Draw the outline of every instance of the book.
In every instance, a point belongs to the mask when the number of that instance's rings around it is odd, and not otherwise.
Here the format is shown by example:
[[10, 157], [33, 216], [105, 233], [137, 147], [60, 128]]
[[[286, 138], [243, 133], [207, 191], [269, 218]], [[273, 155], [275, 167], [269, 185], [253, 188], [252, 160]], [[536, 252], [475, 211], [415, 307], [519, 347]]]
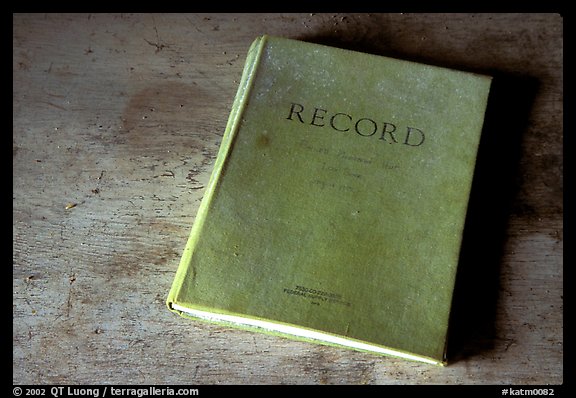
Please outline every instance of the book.
[[241, 80], [213, 169], [167, 299], [168, 309], [185, 317], [297, 339], [445, 366], [449, 317], [468, 202], [491, 80], [488, 76], [301, 41], [265, 35], [257, 38], [249, 48]]

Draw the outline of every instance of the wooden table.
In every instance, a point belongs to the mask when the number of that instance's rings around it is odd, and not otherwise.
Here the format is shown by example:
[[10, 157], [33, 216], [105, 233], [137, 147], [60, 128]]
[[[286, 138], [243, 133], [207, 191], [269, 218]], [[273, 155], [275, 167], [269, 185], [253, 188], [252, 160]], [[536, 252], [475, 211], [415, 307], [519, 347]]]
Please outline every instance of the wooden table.
[[[254, 14], [146, 14], [34, 15], [13, 15], [13, 383], [280, 384], [557, 384], [563, 382], [563, 123], [563, 20], [558, 14]], [[251, 41], [262, 32], [493, 75], [494, 80], [467, 225], [452, 322], [450, 366], [445, 368], [252, 333], [182, 319], [166, 310], [165, 299], [210, 174]]]

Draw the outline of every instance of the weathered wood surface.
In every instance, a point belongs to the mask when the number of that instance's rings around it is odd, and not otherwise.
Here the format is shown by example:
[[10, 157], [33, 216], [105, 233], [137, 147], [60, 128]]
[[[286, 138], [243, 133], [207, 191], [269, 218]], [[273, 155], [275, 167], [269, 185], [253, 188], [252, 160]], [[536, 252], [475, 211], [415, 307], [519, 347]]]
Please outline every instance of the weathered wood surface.
[[[231, 383], [411, 384], [416, 383], [455, 384], [561, 383], [563, 379], [563, 229], [562, 174], [563, 54], [562, 17], [558, 15], [283, 14], [75, 15], [14, 15], [13, 20], [13, 383], [173, 383], [200, 384]], [[213, 163], [237, 87], [247, 47], [262, 32], [495, 75], [494, 86], [480, 154], [456, 295], [450, 367], [442, 368], [192, 322], [168, 313], [164, 303]]]

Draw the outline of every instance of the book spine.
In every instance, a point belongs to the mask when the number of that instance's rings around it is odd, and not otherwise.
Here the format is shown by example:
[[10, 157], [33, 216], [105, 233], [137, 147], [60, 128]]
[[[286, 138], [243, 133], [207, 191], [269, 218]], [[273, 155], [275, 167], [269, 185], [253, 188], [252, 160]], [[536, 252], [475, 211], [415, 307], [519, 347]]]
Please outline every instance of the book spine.
[[254, 40], [248, 52], [240, 83], [235, 97], [212, 173], [194, 222], [182, 256], [170, 291], [168, 295], [166, 303], [169, 309], [174, 312], [180, 312], [172, 307], [172, 303], [178, 302], [179, 293], [186, 275], [195, 272], [191, 262], [195, 247], [204, 224], [206, 216], [218, 186], [237, 132], [241, 122], [241, 118], [247, 103], [259, 63], [267, 40], [267, 36], [261, 36]]

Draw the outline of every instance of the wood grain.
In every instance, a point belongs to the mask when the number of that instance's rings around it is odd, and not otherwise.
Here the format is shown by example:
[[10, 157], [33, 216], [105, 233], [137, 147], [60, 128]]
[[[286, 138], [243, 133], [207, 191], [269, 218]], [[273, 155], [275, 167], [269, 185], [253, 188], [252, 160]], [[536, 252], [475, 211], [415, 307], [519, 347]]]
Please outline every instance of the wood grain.
[[[553, 384], [563, 383], [563, 156], [563, 17], [551, 14], [26, 14], [13, 17], [13, 383], [192, 384]], [[229, 329], [181, 319], [167, 311], [164, 302], [197, 209], [209, 177], [251, 40], [262, 32], [494, 75], [495, 79], [479, 158], [455, 299], [451, 343], [451, 365], [444, 368]]]

